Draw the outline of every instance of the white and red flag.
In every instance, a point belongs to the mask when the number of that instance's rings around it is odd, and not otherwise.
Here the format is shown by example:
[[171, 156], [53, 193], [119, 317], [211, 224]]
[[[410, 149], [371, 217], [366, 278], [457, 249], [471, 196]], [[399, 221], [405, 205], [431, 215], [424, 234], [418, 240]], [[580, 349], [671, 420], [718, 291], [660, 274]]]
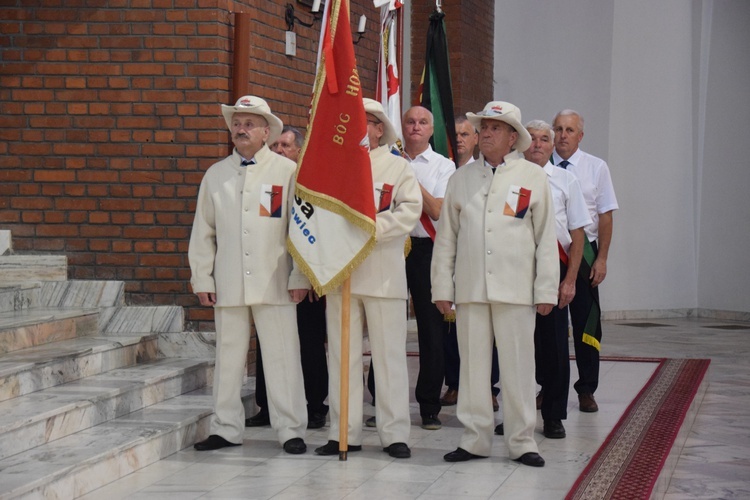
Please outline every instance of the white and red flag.
[[374, 5], [381, 8], [381, 37], [378, 71], [378, 77], [376, 89], [376, 100], [382, 104], [386, 114], [396, 130], [399, 140], [402, 141], [400, 86], [400, 81], [398, 65], [398, 23], [400, 10], [404, 4], [401, 0], [375, 0]]
[[373, 184], [367, 133], [367, 122], [362, 99], [362, 90], [355, 60], [351, 32], [348, 0], [330, 0], [326, 3], [318, 57], [318, 65], [306, 138], [300, 156], [296, 179], [296, 189], [289, 228], [288, 247], [296, 263], [309, 279], [315, 290], [321, 296], [341, 285], [356, 267], [368, 256], [375, 244], [375, 207], [373, 201]]

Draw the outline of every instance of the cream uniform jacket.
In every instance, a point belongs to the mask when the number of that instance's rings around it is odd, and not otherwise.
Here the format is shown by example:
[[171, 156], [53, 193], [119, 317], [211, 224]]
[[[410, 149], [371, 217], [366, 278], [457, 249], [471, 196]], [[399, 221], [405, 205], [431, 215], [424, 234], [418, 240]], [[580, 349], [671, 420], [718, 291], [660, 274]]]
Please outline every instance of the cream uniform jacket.
[[527, 161], [519, 154], [513, 151], [504, 157], [505, 164], [498, 166], [494, 175], [482, 156], [476, 161], [458, 169], [449, 181], [441, 212], [431, 267], [433, 301], [444, 300], [459, 304], [496, 302], [520, 305], [556, 304], [559, 284], [559, 267], [553, 202], [546, 174], [539, 166]]
[[256, 165], [241, 166], [241, 157], [237, 152], [209, 167], [201, 182], [188, 252], [192, 275], [191, 282], [194, 293], [203, 292], [216, 293], [217, 307], [231, 307], [260, 304], [279, 305], [292, 303], [287, 290], [309, 288], [309, 283], [302, 273], [294, 271], [291, 257], [287, 251], [286, 240], [288, 232], [289, 205], [292, 201], [296, 164], [290, 160], [274, 153], [265, 145], [255, 154]]
[[[404, 249], [405, 239], [418, 222], [422, 211], [422, 198], [420, 188], [412, 169], [406, 160], [391, 153], [387, 146], [381, 146], [370, 152], [376, 209], [376, 246], [360, 266], [356, 268], [351, 277], [351, 294], [356, 295], [384, 298], [408, 299], [406, 278]], [[341, 293], [339, 288], [335, 293]]]

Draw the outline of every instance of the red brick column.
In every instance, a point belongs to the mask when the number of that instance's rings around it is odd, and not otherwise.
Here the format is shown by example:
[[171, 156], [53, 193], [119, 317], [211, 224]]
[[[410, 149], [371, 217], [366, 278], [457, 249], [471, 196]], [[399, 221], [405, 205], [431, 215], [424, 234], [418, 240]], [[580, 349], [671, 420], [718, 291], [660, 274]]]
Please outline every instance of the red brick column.
[[[456, 114], [481, 110], [487, 102], [492, 99], [493, 83], [494, 3], [486, 0], [463, 0], [459, 2], [443, 2], [442, 10], [446, 13], [445, 21], [450, 57], [451, 74], [453, 84], [454, 110]], [[425, 59], [427, 29], [429, 24], [429, 16], [435, 9], [435, 0], [411, 0], [411, 68], [411, 86], [408, 96], [404, 94], [404, 100], [411, 103], [416, 97]]]

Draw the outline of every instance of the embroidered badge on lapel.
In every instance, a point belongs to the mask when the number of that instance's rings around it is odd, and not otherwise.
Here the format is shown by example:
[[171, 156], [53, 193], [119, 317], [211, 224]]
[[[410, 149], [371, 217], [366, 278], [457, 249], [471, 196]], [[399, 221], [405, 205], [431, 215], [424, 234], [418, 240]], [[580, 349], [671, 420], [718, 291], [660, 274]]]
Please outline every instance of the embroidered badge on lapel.
[[277, 185], [264, 184], [261, 186], [260, 203], [260, 208], [259, 212], [260, 216], [267, 217], [280, 218], [282, 213], [281, 209], [283, 197], [283, 186]]
[[377, 213], [379, 213], [390, 209], [392, 198], [393, 185], [388, 184], [380, 182], [376, 182], [374, 185], [375, 200], [376, 204]]
[[523, 218], [529, 206], [531, 194], [531, 190], [526, 189], [516, 185], [511, 185], [506, 200], [504, 211], [504, 215], [512, 216], [518, 218]]

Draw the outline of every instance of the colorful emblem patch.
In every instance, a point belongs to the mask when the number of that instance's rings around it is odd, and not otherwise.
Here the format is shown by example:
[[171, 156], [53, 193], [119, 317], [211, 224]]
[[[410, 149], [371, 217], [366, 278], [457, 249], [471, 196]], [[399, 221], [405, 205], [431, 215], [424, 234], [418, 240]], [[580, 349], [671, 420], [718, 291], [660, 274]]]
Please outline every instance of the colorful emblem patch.
[[282, 214], [283, 186], [277, 185], [264, 184], [261, 186], [260, 203], [260, 208], [259, 215], [265, 217], [269, 217], [280, 218]]
[[374, 185], [375, 205], [378, 213], [391, 209], [392, 197], [393, 185], [380, 182], [375, 182]]
[[506, 201], [503, 214], [517, 218], [523, 218], [527, 211], [530, 203], [531, 191], [520, 186], [511, 185]]

